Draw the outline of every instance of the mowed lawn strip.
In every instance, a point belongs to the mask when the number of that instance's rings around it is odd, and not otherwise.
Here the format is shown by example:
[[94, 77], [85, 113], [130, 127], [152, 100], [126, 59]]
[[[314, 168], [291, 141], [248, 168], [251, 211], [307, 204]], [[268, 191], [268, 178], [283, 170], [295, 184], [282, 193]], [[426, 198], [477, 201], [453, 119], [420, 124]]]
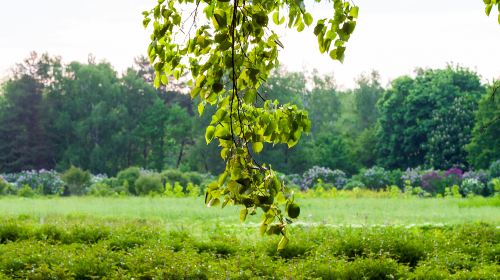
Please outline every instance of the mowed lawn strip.
[[[447, 225], [482, 222], [500, 226], [500, 208], [488, 203], [479, 207], [463, 207], [465, 199], [451, 198], [432, 198], [428, 199], [411, 197], [406, 198], [300, 198], [296, 200], [301, 207], [301, 214], [298, 220], [299, 224], [346, 226], [395, 225], [397, 226], [422, 225], [430, 224], [435, 225]], [[81, 217], [107, 219], [140, 219], [160, 221], [165, 224], [178, 225], [209, 224], [239, 225], [239, 207], [229, 205], [222, 209], [218, 207], [209, 208], [205, 206], [201, 197], [195, 198], [128, 197], [105, 198], [97, 197], [71, 197], [35, 198], [1, 197], [0, 202], [0, 213], [4, 216], [16, 217], [20, 215], [26, 215], [39, 219], [55, 219], [62, 216], [71, 217]], [[250, 226], [260, 221], [260, 212], [254, 216], [250, 216], [246, 224]]]

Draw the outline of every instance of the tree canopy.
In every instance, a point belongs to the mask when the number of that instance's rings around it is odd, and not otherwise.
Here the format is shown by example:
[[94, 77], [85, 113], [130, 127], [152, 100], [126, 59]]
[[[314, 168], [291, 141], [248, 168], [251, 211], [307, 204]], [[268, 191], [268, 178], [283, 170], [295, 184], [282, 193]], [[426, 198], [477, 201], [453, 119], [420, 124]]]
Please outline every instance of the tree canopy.
[[474, 112], [477, 106], [477, 102], [484, 91], [477, 74], [462, 68], [449, 66], [446, 70], [421, 70], [416, 78], [402, 77], [393, 81], [392, 86], [384, 95], [379, 104], [381, 115], [379, 121], [378, 138], [379, 164], [391, 168], [406, 167], [427, 166], [444, 169], [456, 166], [466, 167], [465, 145], [470, 141], [472, 128], [474, 124]]

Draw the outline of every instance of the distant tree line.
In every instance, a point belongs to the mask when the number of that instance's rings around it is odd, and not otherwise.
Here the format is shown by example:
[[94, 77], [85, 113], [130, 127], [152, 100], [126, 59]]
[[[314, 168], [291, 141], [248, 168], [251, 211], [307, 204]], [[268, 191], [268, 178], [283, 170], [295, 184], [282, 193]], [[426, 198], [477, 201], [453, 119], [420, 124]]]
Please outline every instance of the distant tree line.
[[[224, 168], [216, 144], [206, 145], [204, 129], [211, 120], [204, 114], [200, 117], [188, 94], [182, 93], [186, 85], [176, 84], [156, 89], [152, 85], [154, 72], [145, 58], [137, 58], [135, 65], [119, 76], [109, 63], [96, 63], [92, 59], [86, 64], [75, 62], [64, 65], [59, 57], [33, 54], [14, 68], [12, 76], [2, 85], [0, 93], [0, 174], [31, 169], [49, 169], [66, 170], [72, 165], [96, 173], [112, 175], [132, 165], [158, 171], [168, 168], [218, 173]], [[403, 169], [420, 166], [427, 168], [446, 169], [457, 166], [464, 169], [486, 168], [500, 156], [500, 100], [494, 93], [498, 86], [482, 84], [477, 74], [465, 68], [450, 66], [442, 70], [418, 70], [415, 77], [403, 76], [394, 80], [388, 88], [383, 88], [376, 72], [359, 77], [353, 90], [339, 90], [332, 77], [277, 71], [261, 89], [262, 99], [277, 99], [284, 103], [289, 102], [307, 110], [313, 125], [311, 133], [303, 137], [298, 145], [289, 150], [285, 144], [264, 149], [255, 159], [270, 163], [274, 169], [287, 174], [302, 173], [314, 166], [323, 166], [353, 174], [362, 168], [377, 165], [393, 169]]]

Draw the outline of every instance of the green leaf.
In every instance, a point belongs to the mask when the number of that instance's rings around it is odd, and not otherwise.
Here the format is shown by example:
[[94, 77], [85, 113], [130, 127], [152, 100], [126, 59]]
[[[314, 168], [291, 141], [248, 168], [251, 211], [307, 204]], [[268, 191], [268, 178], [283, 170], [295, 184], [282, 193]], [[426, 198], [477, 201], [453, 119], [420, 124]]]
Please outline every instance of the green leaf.
[[240, 221], [243, 222], [245, 221], [248, 213], [248, 209], [247, 208], [243, 208], [240, 212]]
[[193, 100], [199, 93], [200, 93], [201, 89], [200, 87], [195, 87], [190, 91], [190, 95]]
[[[498, 22], [500, 25], [500, 13], [498, 16]], [[500, 7], [500, 6], [499, 5], [499, 7]]]
[[260, 226], [260, 231], [261, 235], [264, 235], [266, 232], [268, 228], [268, 225], [264, 223], [263, 222]]
[[161, 84], [160, 83], [160, 75], [156, 74], [155, 77], [154, 82], [154, 86], [157, 88], [159, 88]]
[[222, 202], [221, 208], [223, 208], [232, 200], [227, 196], [226, 196], [223, 203]]
[[233, 168], [231, 171], [231, 179], [233, 180], [237, 180], [241, 178], [242, 176], [242, 172], [240, 168]]
[[267, 231], [267, 234], [270, 235], [279, 235], [281, 233], [281, 229], [280, 226], [275, 224], [276, 225], [271, 225]]
[[216, 128], [215, 132], [215, 136], [218, 138], [225, 140], [230, 140], [231, 138], [231, 134], [227, 128], [220, 125]]
[[261, 142], [255, 142], [253, 143], [252, 144], [252, 150], [256, 153], [260, 153], [262, 151], [263, 147], [263, 143]]
[[485, 11], [486, 15], [487, 15], [489, 16], [491, 12], [493, 6], [491, 5], [493, 4], [488, 4], [487, 6], [486, 4]]
[[213, 140], [215, 131], [215, 127], [213, 126], [208, 126], [206, 130], [205, 137], [207, 144], [208, 144]]
[[304, 21], [307, 26], [310, 26], [312, 24], [313, 20], [313, 18], [311, 14], [309, 13], [305, 13], [303, 17]]
[[255, 100], [257, 93], [255, 90], [248, 90], [244, 95], [244, 99], [245, 103], [250, 104], [252, 104]]
[[150, 18], [146, 18], [143, 20], [143, 25], [145, 29], [149, 24], [151, 20]]
[[279, 13], [277, 10], [274, 14], [273, 12], [273, 20], [274, 24], [278, 25], [280, 24], [279, 17]]
[[356, 22], [354, 21], [348, 21], [350, 22], [345, 22], [342, 27], [342, 30], [348, 35], [352, 34], [355, 28], [356, 24]]
[[165, 85], [169, 84], [168, 83], [168, 77], [166, 75], [162, 74], [161, 77], [161, 83]]
[[353, 6], [349, 12], [349, 15], [353, 17], [354, 18], [358, 18], [359, 7], [357, 6]]
[[229, 149], [227, 148], [223, 148], [221, 151], [221, 158], [225, 160], [227, 157], [229, 153]]
[[226, 19], [226, 15], [224, 11], [225, 10], [220, 9], [216, 9], [218, 10], [215, 10], [214, 15], [216, 21], [220, 29], [221, 28], [226, 27], [227, 24]]
[[278, 244], [278, 248], [277, 249], [278, 251], [282, 250], [286, 248], [289, 242], [289, 239], [285, 236], [283, 236]]
[[336, 38], [335, 37], [338, 35], [332, 30], [328, 30], [326, 33], [325, 38], [328, 39], [332, 40]]
[[317, 36], [321, 33], [324, 27], [325, 27], [324, 24], [318, 22], [318, 23], [314, 29], [314, 34]]
[[298, 25], [297, 30], [298, 32], [302, 32], [304, 30], [305, 26], [303, 22], [302, 22]]
[[279, 192], [276, 196], [276, 201], [280, 204], [284, 204], [286, 201], [286, 199], [283, 193], [281, 192]]
[[207, 205], [208, 207], [217, 206], [220, 202], [221, 201], [217, 198], [212, 198]]
[[174, 73], [174, 78], [178, 80], [179, 79], [181, 75], [181, 71], [177, 70], [175, 70]]
[[198, 112], [200, 116], [202, 116], [205, 108], [205, 106], [201, 101], [198, 105]]
[[337, 60], [341, 62], [343, 62], [344, 58], [344, 53], [346, 48], [340, 46], [330, 52], [330, 57], [335, 60]]

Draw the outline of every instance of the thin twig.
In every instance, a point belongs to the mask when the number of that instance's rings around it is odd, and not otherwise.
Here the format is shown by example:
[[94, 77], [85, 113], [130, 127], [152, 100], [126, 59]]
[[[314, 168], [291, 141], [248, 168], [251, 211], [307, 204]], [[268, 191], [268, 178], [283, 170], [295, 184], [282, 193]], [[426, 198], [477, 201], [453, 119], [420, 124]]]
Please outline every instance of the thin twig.
[[237, 96], [237, 82], [235, 64], [235, 35], [237, 11], [237, 8], [238, 0], [234, 0], [233, 11], [233, 15], [231, 25], [231, 36], [232, 40], [231, 45], [232, 58], [231, 56], [232, 70], [232, 81], [233, 85], [232, 88], [232, 92], [230, 104], [230, 115], [229, 113], [230, 121], [230, 126], [231, 134], [233, 142], [236, 147], [238, 146], [235, 137], [234, 133], [232, 116], [234, 100], [235, 96]]

